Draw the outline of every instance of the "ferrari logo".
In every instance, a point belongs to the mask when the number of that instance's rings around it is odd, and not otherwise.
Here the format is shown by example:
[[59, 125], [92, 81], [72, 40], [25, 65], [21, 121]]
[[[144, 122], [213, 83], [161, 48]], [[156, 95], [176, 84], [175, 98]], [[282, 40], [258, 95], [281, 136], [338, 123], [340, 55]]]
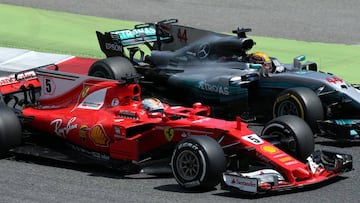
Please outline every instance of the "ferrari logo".
[[85, 86], [81, 93], [81, 97], [83, 98], [88, 94], [90, 87], [89, 86]]
[[164, 129], [164, 133], [165, 137], [167, 140], [168, 141], [170, 142], [173, 138], [174, 136], [174, 129], [168, 127]]

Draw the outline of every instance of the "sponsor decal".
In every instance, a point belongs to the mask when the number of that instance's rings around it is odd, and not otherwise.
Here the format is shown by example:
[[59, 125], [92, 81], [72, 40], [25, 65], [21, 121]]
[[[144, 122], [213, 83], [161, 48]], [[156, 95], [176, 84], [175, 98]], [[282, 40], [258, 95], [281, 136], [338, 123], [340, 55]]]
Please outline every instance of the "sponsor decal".
[[170, 142], [173, 138], [174, 136], [174, 129], [172, 128], [167, 127], [164, 129], [164, 133], [166, 140]]
[[186, 132], [182, 132], [181, 137], [185, 138], [190, 136], [190, 134]]
[[274, 158], [279, 158], [284, 157], [289, 155], [282, 153], [279, 154], [275, 155], [274, 154]]
[[102, 125], [100, 124], [93, 126], [90, 131], [89, 136], [93, 143], [98, 146], [105, 147], [109, 146], [109, 143], [110, 141], [105, 132]]
[[285, 162], [285, 165], [290, 165], [296, 164], [300, 163], [296, 160], [292, 160], [294, 161]]
[[196, 120], [191, 123], [200, 123], [204, 122], [209, 121], [212, 119], [210, 118], [203, 118]]
[[0, 80], [0, 86], [3, 86], [15, 83], [17, 82], [14, 77], [14, 76], [10, 77], [1, 77]]
[[79, 136], [81, 141], [85, 142], [86, 140], [86, 133], [87, 135], [88, 126], [86, 125], [81, 125], [79, 129]]
[[93, 157], [98, 159], [105, 160], [110, 160], [110, 156], [107, 154], [102, 153], [94, 151], [89, 150], [81, 147], [77, 145], [74, 145], [70, 144], [70, 145], [72, 149], [80, 152]]
[[224, 175], [224, 180], [227, 185], [238, 188], [239, 190], [244, 191], [256, 193], [257, 191], [257, 186], [258, 184], [257, 179], [253, 178], [248, 178], [240, 177], [232, 175]]
[[199, 84], [198, 88], [205, 91], [212, 92], [222, 95], [229, 95], [229, 88], [225, 86], [218, 85], [209, 83], [205, 81], [201, 81]]
[[264, 142], [259, 136], [255, 134], [250, 134], [252, 135], [243, 136], [242, 139], [246, 140], [246, 141], [251, 143], [257, 145], [264, 143]]
[[262, 150], [269, 153], [276, 153], [278, 151], [276, 147], [269, 145], [265, 145], [261, 147]]
[[158, 130], [162, 130], [164, 131], [164, 135], [166, 136], [168, 141], [170, 141], [172, 140], [176, 130], [178, 132], [182, 133], [179, 135], [184, 138], [192, 136], [208, 136], [214, 134], [213, 132], [209, 132], [197, 130], [188, 129], [184, 128], [186, 129], [179, 127], [181, 128], [173, 128], [161, 126], [155, 126], [155, 129]]
[[303, 75], [308, 73], [308, 71], [302, 70], [301, 71], [297, 71], [294, 73], [298, 74]]
[[343, 83], [343, 80], [335, 76], [331, 77], [333, 78], [326, 78], [326, 80], [330, 83], [334, 83], [335, 84], [339, 82], [339, 83]]
[[4, 77], [0, 77], [0, 86], [2, 86], [16, 83], [19, 81], [17, 80], [31, 79], [36, 78], [36, 75], [34, 71], [30, 71], [26, 72], [17, 74], [17, 78], [15, 78], [15, 74], [12, 74], [8, 76]]
[[119, 126], [114, 126], [114, 138], [116, 139], [120, 139], [125, 138], [125, 136], [121, 134], [123, 133], [121, 127]]
[[279, 161], [283, 162], [287, 162], [293, 159], [289, 156], [285, 156], [287, 157], [280, 158]]
[[102, 107], [104, 103], [105, 97], [107, 90], [106, 88], [96, 91], [91, 93], [87, 96], [85, 98], [78, 106], [78, 108], [89, 109], [94, 110], [98, 110]]
[[83, 98], [86, 97], [89, 91], [90, 87], [89, 86], [85, 86], [82, 91], [81, 93], [81, 97]]
[[266, 163], [271, 163], [271, 160], [264, 156], [262, 153], [256, 152], [256, 155], [258, 158]]
[[121, 134], [121, 128], [117, 126], [114, 126], [114, 130], [115, 134]]
[[207, 136], [207, 134], [213, 134], [209, 132], [197, 132], [201, 134], [197, 134], [196, 132], [187, 131], [183, 131], [181, 134], [181, 137], [186, 138], [186, 137], [197, 136]]
[[187, 147], [191, 148], [196, 151], [200, 149], [199, 148], [197, 145], [187, 142], [186, 142], [179, 144], [177, 147], [177, 149], [181, 149], [182, 148]]
[[98, 103], [86, 101], [85, 101], [83, 102], [82, 102], [81, 106], [78, 107], [80, 108], [87, 109], [91, 109], [96, 110], [100, 109], [102, 105], [102, 103]]
[[138, 119], [136, 112], [125, 110], [120, 110], [119, 112], [119, 116], [125, 118], [134, 119]]
[[117, 44], [109, 43], [105, 43], [105, 49], [109, 50], [118, 51], [122, 51], [122, 46]]
[[35, 78], [36, 76], [36, 75], [35, 71], [30, 71], [26, 72], [17, 74], [17, 80], [30, 79]]
[[122, 40], [126, 39], [130, 39], [138, 37], [142, 35], [143, 34], [147, 36], [149, 36], [156, 35], [156, 31], [154, 27], [142, 27], [144, 28], [139, 28], [131, 30], [123, 30], [112, 32], [119, 35]]
[[117, 98], [113, 98], [111, 102], [111, 106], [118, 106], [120, 103], [119, 99]]
[[209, 55], [210, 51], [210, 45], [207, 43], [203, 43], [205, 44], [200, 45], [198, 52], [197, 50], [197, 55], [200, 59], [204, 59], [205, 58]]
[[55, 127], [54, 132], [57, 136], [65, 138], [69, 133], [71, 130], [76, 129], [77, 129], [78, 125], [77, 124], [73, 124], [77, 118], [73, 116], [63, 128], [63, 124], [62, 126], [63, 120], [61, 119], [56, 119], [50, 122], [50, 125], [54, 125]]

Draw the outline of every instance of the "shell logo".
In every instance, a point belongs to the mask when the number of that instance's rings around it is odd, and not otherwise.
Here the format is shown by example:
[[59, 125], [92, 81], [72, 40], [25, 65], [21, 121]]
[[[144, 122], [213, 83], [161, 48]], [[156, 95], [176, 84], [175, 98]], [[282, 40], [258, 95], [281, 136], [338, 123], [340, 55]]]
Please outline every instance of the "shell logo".
[[109, 146], [109, 141], [110, 141], [105, 132], [102, 125], [95, 125], [90, 131], [89, 136], [94, 144], [98, 146], [106, 147]]
[[276, 153], [278, 151], [276, 147], [270, 145], [266, 145], [261, 147], [263, 151], [270, 153]]

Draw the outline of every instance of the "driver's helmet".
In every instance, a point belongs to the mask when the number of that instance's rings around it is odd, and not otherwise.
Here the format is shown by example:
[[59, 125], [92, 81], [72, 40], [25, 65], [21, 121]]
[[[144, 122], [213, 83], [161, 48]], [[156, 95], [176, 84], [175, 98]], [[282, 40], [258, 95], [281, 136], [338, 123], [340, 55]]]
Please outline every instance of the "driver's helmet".
[[142, 108], [146, 110], [149, 113], [158, 113], [156, 112], [164, 113], [164, 106], [160, 100], [156, 98], [147, 98], [142, 101]]
[[270, 71], [270, 72], [274, 71], [272, 69], [272, 62], [269, 56], [266, 54], [262, 52], [255, 52], [248, 55], [248, 59], [249, 63], [260, 64], [262, 64], [263, 68], [264, 68]]
[[249, 62], [252, 63], [258, 64], [271, 63], [271, 61], [270, 57], [266, 54], [262, 52], [255, 52], [250, 54], [249, 53], [248, 58]]

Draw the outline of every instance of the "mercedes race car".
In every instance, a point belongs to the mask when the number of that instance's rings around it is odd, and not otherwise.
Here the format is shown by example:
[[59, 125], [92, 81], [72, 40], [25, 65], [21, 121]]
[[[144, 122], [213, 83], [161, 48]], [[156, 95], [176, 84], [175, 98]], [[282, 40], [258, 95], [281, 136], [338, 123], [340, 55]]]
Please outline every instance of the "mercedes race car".
[[172, 99], [184, 105], [190, 105], [196, 100], [212, 107], [212, 116], [233, 119], [237, 115], [241, 115], [244, 120], [268, 120], [272, 118], [290, 114], [299, 116], [305, 120], [315, 132], [334, 137], [346, 139], [360, 139], [360, 92], [359, 87], [348, 83], [335, 75], [318, 71], [317, 64], [313, 62], [304, 62], [305, 56], [295, 57], [293, 64], [282, 64], [275, 58], [260, 52], [249, 53], [255, 42], [245, 34], [251, 30], [245, 28], [234, 30], [235, 35], [224, 34], [198, 29], [177, 24], [177, 20], [166, 20], [159, 22], [136, 25], [133, 29], [118, 30], [102, 33], [97, 31], [97, 35], [101, 49], [108, 58], [100, 60], [93, 64], [88, 73], [89, 75], [110, 78], [119, 78], [127, 74], [140, 73], [144, 78], [143, 87], [150, 92], [160, 92], [164, 97]]
[[[333, 152], [314, 150], [314, 139], [310, 127], [300, 118], [289, 115], [277, 118], [269, 122], [259, 135], [251, 131], [238, 117], [236, 121], [228, 121], [209, 117], [210, 108], [199, 103], [194, 103], [192, 107], [170, 106], [155, 98], [140, 98], [141, 90], [134, 77], [127, 77], [120, 80], [113, 80], [57, 71], [48, 66], [15, 74], [3, 79], [0, 88], [1, 97], [0, 112], [0, 153], [14, 152], [40, 156], [44, 153], [49, 157], [51, 147], [60, 147], [61, 140], [65, 142], [64, 149], [68, 147], [74, 152], [69, 154], [122, 170], [127, 173], [138, 173], [140, 169], [160, 161], [171, 167], [174, 177], [181, 186], [188, 189], [211, 188], [221, 183], [224, 189], [235, 189], [251, 193], [260, 193], [285, 190], [322, 183], [352, 169], [352, 155]], [[47, 149], [34, 151], [36, 145]], [[48, 140], [56, 140], [54, 145]]]

